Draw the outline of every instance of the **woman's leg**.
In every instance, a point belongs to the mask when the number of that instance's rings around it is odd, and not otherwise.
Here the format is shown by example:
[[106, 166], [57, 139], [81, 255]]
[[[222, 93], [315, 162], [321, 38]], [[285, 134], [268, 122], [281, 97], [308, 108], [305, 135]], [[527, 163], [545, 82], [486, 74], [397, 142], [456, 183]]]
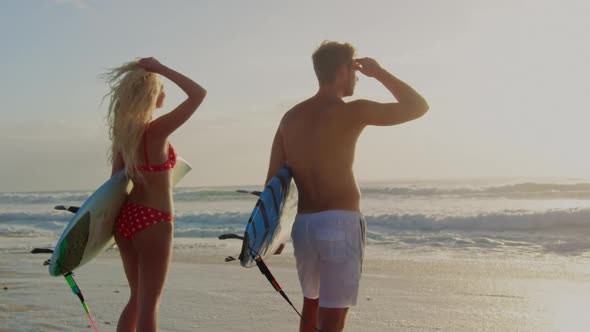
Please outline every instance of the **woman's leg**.
[[132, 241], [138, 255], [139, 266], [138, 270], [139, 274], [138, 285], [138, 320], [137, 331], [146, 332], [153, 332], [157, 331], [158, 323], [158, 312], [160, 299], [170, 263], [172, 251], [173, 227], [173, 223], [169, 221], [161, 221], [148, 227], [137, 234]]
[[119, 249], [130, 290], [130, 295], [129, 300], [122, 312], [117, 327], [117, 332], [135, 332], [137, 321], [137, 305], [138, 283], [138, 269], [139, 261], [132, 242], [116, 232], [115, 235], [115, 240]]

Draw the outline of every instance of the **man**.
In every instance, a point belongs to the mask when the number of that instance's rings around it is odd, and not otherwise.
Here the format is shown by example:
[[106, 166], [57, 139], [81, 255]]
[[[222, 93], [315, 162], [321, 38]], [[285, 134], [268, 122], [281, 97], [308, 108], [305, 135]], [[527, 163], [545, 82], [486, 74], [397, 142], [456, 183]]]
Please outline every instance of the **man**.
[[[298, 213], [292, 232], [297, 269], [304, 297], [300, 331], [314, 331], [310, 324], [325, 332], [343, 330], [349, 307], [356, 305], [364, 251], [365, 233], [365, 222], [360, 212], [360, 194], [353, 171], [353, 166], [356, 142], [364, 128], [369, 125], [391, 126], [419, 118], [429, 110], [427, 102], [416, 91], [381, 67], [373, 58], [354, 59], [355, 49], [349, 43], [325, 42], [312, 55], [315, 72], [319, 82], [319, 90], [314, 96], [295, 106], [284, 115], [274, 138], [266, 184], [285, 163], [291, 168], [299, 192]], [[380, 103], [367, 100], [344, 102], [342, 98], [353, 94], [357, 79], [356, 71], [376, 79], [388, 89], [398, 102]]]

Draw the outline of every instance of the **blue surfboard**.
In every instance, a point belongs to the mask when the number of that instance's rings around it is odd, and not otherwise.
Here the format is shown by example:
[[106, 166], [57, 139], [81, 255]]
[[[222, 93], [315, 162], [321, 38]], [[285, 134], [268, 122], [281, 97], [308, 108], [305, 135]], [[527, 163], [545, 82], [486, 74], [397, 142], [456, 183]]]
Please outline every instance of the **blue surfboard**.
[[[291, 170], [287, 167], [283, 167], [277, 173], [269, 182], [263, 192], [249, 192], [259, 197], [247, 223], [243, 237], [238, 235], [230, 234], [221, 235], [219, 239], [235, 238], [242, 239], [242, 246], [239, 258], [241, 265], [248, 268], [256, 265], [255, 258], [259, 256], [264, 259], [272, 255], [280, 249], [288, 239], [294, 222], [297, 209], [297, 190], [292, 175]], [[228, 261], [233, 260], [233, 258], [225, 260]], [[244, 191], [237, 191], [242, 192], [249, 193]]]

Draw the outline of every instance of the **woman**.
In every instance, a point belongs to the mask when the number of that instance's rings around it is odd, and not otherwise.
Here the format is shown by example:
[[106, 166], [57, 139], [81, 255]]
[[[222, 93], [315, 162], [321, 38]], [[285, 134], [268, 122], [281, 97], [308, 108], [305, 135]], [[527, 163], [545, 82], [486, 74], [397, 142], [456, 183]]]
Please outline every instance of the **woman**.
[[[113, 69], [104, 75], [110, 87], [110, 103], [108, 113], [108, 121], [112, 143], [111, 155], [112, 167], [112, 175], [124, 168], [133, 183], [133, 187], [119, 216], [114, 229], [115, 237], [123, 263], [130, 290], [130, 298], [120, 317], [117, 331], [157, 331], [159, 301], [171, 259], [173, 232], [173, 218], [172, 174], [176, 161], [176, 152], [168, 141], [168, 137], [192, 116], [205, 97], [206, 91], [196, 83], [179, 73], [163, 65], [153, 58], [144, 58]], [[170, 112], [153, 120], [153, 113], [156, 108], [162, 107], [165, 95], [159, 74], [166, 77], [180, 87], [187, 95], [187, 99]]]

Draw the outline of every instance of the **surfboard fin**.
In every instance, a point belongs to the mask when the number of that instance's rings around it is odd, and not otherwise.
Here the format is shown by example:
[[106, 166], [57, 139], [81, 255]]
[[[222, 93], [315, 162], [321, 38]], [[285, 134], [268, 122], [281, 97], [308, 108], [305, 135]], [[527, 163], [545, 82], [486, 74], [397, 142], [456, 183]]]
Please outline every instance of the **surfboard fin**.
[[236, 190], [236, 192], [241, 193], [250, 194], [255, 196], [260, 197], [260, 196], [262, 192], [260, 191], [254, 191], [240, 190]]
[[[49, 248], [34, 248], [31, 252], [31, 254], [35, 254], [48, 253], [50, 254], [54, 252], [54, 250]], [[50, 259], [47, 259], [47, 260], [43, 262], [43, 266], [48, 266], [50, 263]]]
[[222, 240], [229, 239], [235, 239], [244, 240], [244, 237], [236, 234], [223, 234], [219, 236], [218, 235], [218, 239]]
[[[230, 239], [238, 239], [243, 241], [244, 239], [244, 237], [236, 234], [223, 234], [217, 237], [221, 240]], [[231, 262], [237, 260], [235, 257], [231, 256], [227, 256], [225, 259], [225, 262]]]
[[58, 205], [53, 208], [56, 210], [63, 210], [68, 211], [72, 213], [76, 213], [79, 209], [81, 207], [74, 206], [70, 206]]
[[282, 243], [281, 244], [273, 254], [274, 255], [280, 255], [285, 247], [285, 245], [286, 244]]
[[35, 248], [30, 252], [33, 254], [47, 253], [51, 254], [55, 251], [53, 249], [47, 248]]
[[[31, 252], [31, 254], [39, 254], [46, 253], [50, 254], [54, 252], [54, 250], [49, 248], [34, 248]], [[50, 263], [50, 259], [47, 259], [47, 260], [43, 262], [43, 266], [48, 266]]]

